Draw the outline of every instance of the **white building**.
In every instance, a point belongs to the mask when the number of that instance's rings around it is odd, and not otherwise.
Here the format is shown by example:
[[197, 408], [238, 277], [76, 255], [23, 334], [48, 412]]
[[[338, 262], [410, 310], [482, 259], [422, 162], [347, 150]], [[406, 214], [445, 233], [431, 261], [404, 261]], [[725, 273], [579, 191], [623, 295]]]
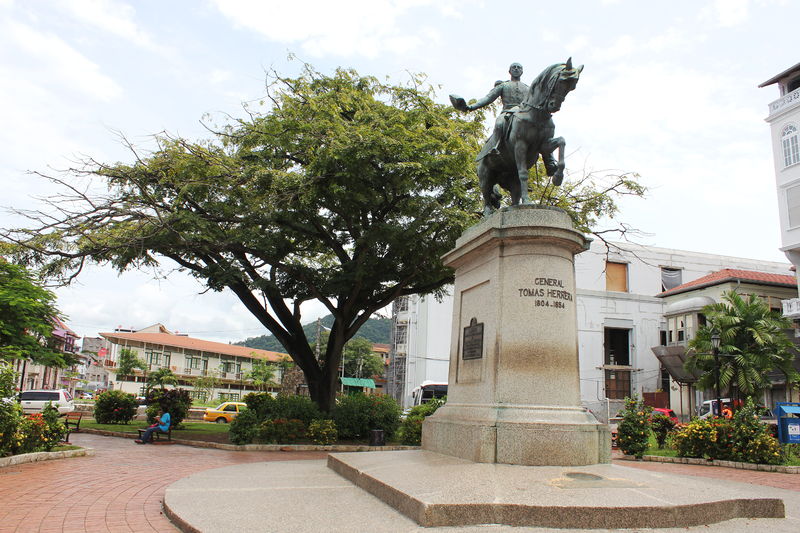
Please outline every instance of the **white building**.
[[[769, 104], [769, 113], [766, 120], [770, 125], [771, 132], [782, 244], [781, 249], [796, 268], [800, 266], [800, 63], [799, 63], [764, 82], [758, 87], [764, 87], [777, 84], [780, 97]], [[784, 315], [800, 321], [800, 300], [792, 299], [784, 302]]]
[[[662, 292], [717, 271], [730, 268], [789, 275], [790, 264], [619, 243], [614, 250], [607, 252], [604, 245], [596, 240], [589, 250], [576, 256], [578, 335], [582, 402], [603, 420], [615, 406], [610, 403], [629, 395], [665, 391], [674, 386], [652, 351], [652, 347], [667, 344], [667, 323], [664, 317], [665, 300], [656, 296]], [[411, 391], [423, 381], [446, 381], [449, 361], [452, 318], [452, 297], [446, 297], [441, 303], [429, 298], [414, 296], [396, 304], [392, 360], [389, 378], [389, 392], [408, 407], [411, 403]]]

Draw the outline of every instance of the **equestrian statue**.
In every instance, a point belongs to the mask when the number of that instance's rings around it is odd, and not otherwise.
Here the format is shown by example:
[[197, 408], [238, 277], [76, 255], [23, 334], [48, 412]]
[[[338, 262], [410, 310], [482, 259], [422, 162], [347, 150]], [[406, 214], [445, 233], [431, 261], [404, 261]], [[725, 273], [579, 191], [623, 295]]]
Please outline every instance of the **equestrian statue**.
[[[553, 65], [541, 72], [529, 86], [520, 81], [523, 69], [519, 63], [512, 63], [509, 70], [511, 80], [496, 82], [495, 87], [483, 98], [472, 104], [467, 104], [464, 98], [450, 94], [450, 101], [455, 108], [464, 112], [476, 110], [490, 104], [500, 97], [504, 107], [496, 121], [493, 132], [477, 156], [477, 171], [484, 203], [484, 216], [488, 216], [501, 205], [498, 185], [511, 194], [511, 205], [529, 204], [528, 184], [529, 170], [541, 155], [548, 176], [552, 178], [553, 186], [561, 185], [565, 168], [564, 157], [565, 140], [561, 137], [554, 137], [555, 128], [551, 115], [558, 111], [567, 94], [575, 89], [584, 65], [574, 68], [570, 57], [567, 62]], [[552, 156], [558, 147], [558, 161]]]

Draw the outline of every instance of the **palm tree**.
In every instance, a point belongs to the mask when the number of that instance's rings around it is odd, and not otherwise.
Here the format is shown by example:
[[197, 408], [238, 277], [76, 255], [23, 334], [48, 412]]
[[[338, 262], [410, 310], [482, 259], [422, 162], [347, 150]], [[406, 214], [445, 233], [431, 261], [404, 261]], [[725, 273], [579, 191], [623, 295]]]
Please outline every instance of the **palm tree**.
[[173, 385], [177, 384], [177, 376], [168, 368], [160, 368], [149, 375], [147, 383], [148, 389], [158, 385], [163, 390], [168, 383]]
[[713, 331], [718, 331], [721, 340], [719, 351], [719, 373], [720, 387], [734, 397], [755, 397], [771, 386], [767, 373], [776, 370], [781, 371], [787, 378], [787, 387], [792, 383], [797, 383], [800, 377], [792, 365], [794, 358], [793, 345], [784, 331], [791, 327], [791, 323], [777, 312], [771, 310], [761, 298], [753, 294], [742, 296], [735, 289], [722, 294], [722, 301], [705, 307], [702, 311], [707, 319], [707, 324], [699, 329], [695, 337], [689, 341], [690, 354], [685, 365], [687, 370], [703, 373], [697, 384], [712, 390], [715, 386], [715, 360], [712, 354], [711, 337]]

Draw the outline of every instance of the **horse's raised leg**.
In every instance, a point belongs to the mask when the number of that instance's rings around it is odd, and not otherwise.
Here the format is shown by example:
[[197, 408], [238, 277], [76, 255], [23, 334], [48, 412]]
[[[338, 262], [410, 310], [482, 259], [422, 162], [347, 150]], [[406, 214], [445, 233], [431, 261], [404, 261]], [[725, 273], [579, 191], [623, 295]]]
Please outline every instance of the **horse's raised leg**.
[[527, 150], [527, 144], [518, 139], [514, 146], [514, 154], [517, 170], [519, 191], [511, 190], [512, 201], [512, 205], [523, 204], [531, 204], [528, 193], [528, 184], [529, 172]]
[[[548, 176], [552, 177], [552, 181], [555, 186], [561, 185], [563, 179], [565, 164], [564, 157], [565, 141], [563, 137], [558, 137], [550, 139], [542, 144], [542, 149], [541, 153]], [[552, 152], [558, 147], [558, 161], [553, 157]]]

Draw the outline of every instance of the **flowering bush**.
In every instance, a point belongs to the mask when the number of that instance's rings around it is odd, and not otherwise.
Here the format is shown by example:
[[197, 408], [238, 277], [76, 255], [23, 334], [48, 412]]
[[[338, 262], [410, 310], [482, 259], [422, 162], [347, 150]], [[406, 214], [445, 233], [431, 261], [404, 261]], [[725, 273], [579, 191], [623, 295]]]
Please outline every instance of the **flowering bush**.
[[0, 457], [12, 454], [15, 446], [15, 440], [17, 433], [17, 429], [23, 419], [21, 405], [13, 399], [15, 392], [16, 374], [10, 365], [0, 362]]
[[370, 430], [377, 429], [384, 430], [386, 438], [391, 437], [399, 427], [400, 423], [401, 408], [394, 398], [386, 395], [378, 394], [368, 395], [357, 394], [341, 397], [332, 412], [333, 419], [339, 432], [339, 437], [345, 439], [363, 438], [367, 436]]
[[305, 436], [306, 428], [305, 424], [301, 420], [295, 419], [290, 419], [276, 418], [278, 419], [268, 420], [263, 422], [260, 427], [259, 438], [263, 443], [294, 443], [301, 439]]
[[644, 405], [643, 401], [635, 398], [625, 398], [625, 406], [619, 414], [623, 418], [618, 425], [618, 435], [617, 439], [618, 447], [627, 455], [633, 455], [637, 458], [641, 458], [648, 447], [650, 428], [650, 415], [652, 411], [651, 407]]
[[672, 444], [680, 457], [694, 457], [766, 464], [780, 464], [784, 458], [780, 444], [770, 433], [769, 427], [761, 422], [758, 416], [758, 409], [751, 400], [747, 400], [744, 407], [737, 411], [732, 419], [711, 418], [707, 419], [694, 419], [684, 427], [676, 431], [672, 438]]
[[320, 445], [327, 445], [334, 444], [338, 438], [338, 432], [335, 424], [333, 420], [325, 419], [319, 419], [311, 422], [306, 433], [306, 437], [315, 444]]
[[398, 432], [399, 440], [406, 445], [415, 445], [417, 446], [421, 444], [421, 438], [422, 426], [424, 419], [434, 413], [440, 406], [444, 405], [446, 399], [434, 399], [426, 403], [411, 408], [402, 422]]
[[98, 395], [94, 408], [94, 417], [97, 422], [103, 424], [113, 424], [120, 423], [127, 424], [132, 419], [136, 412], [137, 403], [133, 395], [116, 390], [107, 391]]
[[45, 422], [45, 426], [42, 446], [45, 451], [49, 451], [65, 438], [67, 431], [65, 424], [61, 422], [58, 410], [49, 403], [44, 408], [41, 416]]

